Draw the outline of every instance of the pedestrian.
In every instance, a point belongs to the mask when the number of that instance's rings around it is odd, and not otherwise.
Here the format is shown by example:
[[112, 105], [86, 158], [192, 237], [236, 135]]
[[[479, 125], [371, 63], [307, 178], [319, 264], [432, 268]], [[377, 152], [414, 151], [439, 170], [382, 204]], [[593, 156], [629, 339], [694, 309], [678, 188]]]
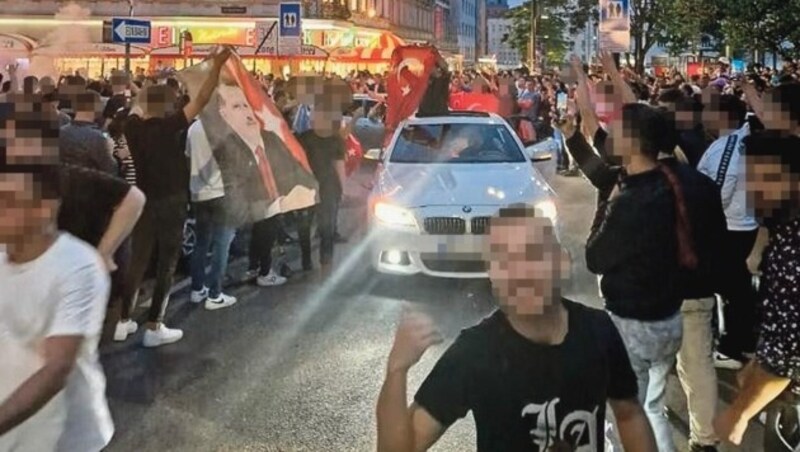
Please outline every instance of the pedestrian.
[[418, 313], [406, 312], [398, 327], [377, 409], [378, 451], [428, 450], [454, 422], [472, 411], [477, 430], [477, 450], [528, 451], [573, 450], [603, 451], [606, 402], [611, 405], [625, 450], [656, 451], [652, 430], [637, 399], [637, 385], [623, 342], [608, 315], [561, 297], [561, 286], [570, 279], [570, 260], [566, 250], [559, 244], [552, 222], [530, 207], [515, 205], [503, 209], [491, 219], [487, 247], [488, 273], [499, 309], [477, 325], [462, 332], [439, 360], [421, 385], [410, 408], [406, 402], [407, 374], [429, 347], [443, 341], [430, 318]]
[[110, 97], [106, 103], [103, 110], [104, 126], [107, 129], [119, 110], [130, 107], [131, 97], [138, 92], [137, 86], [131, 83], [130, 77], [127, 73], [120, 71], [113, 71], [111, 77], [111, 86], [112, 92]]
[[[191, 173], [190, 188], [195, 221], [195, 246], [190, 261], [192, 284], [191, 301], [195, 303], [205, 302], [205, 310], [216, 310], [231, 306], [237, 302], [236, 297], [222, 293], [222, 285], [228, 264], [230, 246], [236, 234], [236, 226], [229, 222], [225, 207], [226, 201], [222, 175], [207, 138], [201, 121], [197, 119], [188, 130], [187, 153], [190, 159]], [[206, 266], [209, 262], [208, 252], [211, 251], [210, 272], [206, 273]]]
[[800, 331], [800, 288], [797, 283], [800, 278], [800, 174], [800, 161], [797, 151], [800, 143], [800, 84], [778, 87], [763, 100], [751, 102], [757, 115], [762, 118], [767, 131], [745, 137], [744, 158], [748, 173], [746, 191], [756, 217], [769, 228], [769, 240], [761, 261], [760, 312], [758, 326], [759, 337], [755, 357], [739, 375], [740, 390], [735, 400], [716, 420], [717, 433], [726, 440], [736, 445], [740, 444], [750, 421], [766, 408], [767, 414], [764, 437], [764, 452], [795, 452], [800, 450]]
[[755, 349], [755, 322], [757, 297], [752, 284], [752, 276], [747, 263], [756, 241], [759, 225], [747, 204], [746, 184], [747, 174], [741, 158], [744, 138], [750, 134], [750, 126], [745, 120], [746, 104], [733, 96], [723, 95], [715, 99], [704, 114], [711, 124], [708, 128], [718, 131], [719, 138], [713, 142], [698, 163], [698, 170], [716, 182], [721, 192], [721, 200], [727, 220], [727, 228], [725, 232], [726, 252], [726, 262], [730, 263], [730, 272], [725, 279], [729, 286], [723, 291], [728, 302], [724, 306], [725, 334], [720, 337], [715, 358], [716, 365], [721, 368], [740, 369], [746, 360], [744, 354], [752, 354]]
[[184, 136], [191, 120], [195, 118], [205, 106], [218, 85], [220, 72], [231, 51], [228, 47], [223, 47], [213, 58], [212, 69], [197, 95], [182, 109], [176, 110], [177, 93], [165, 85], [152, 85], [143, 90], [138, 97], [141, 107], [136, 111], [132, 111], [126, 123], [125, 135], [136, 166], [137, 185], [145, 194], [148, 200], [141, 218], [133, 232], [131, 267], [126, 282], [119, 328], [135, 330], [131, 315], [140, 285], [151, 259], [152, 253], [157, 250], [156, 265], [156, 279], [143, 342], [146, 347], [156, 347], [178, 341], [184, 336], [181, 330], [167, 328], [163, 323], [174, 272], [180, 255], [184, 225], [187, 215], [190, 172], [185, 153]]
[[680, 311], [683, 300], [682, 278], [684, 271], [697, 269], [698, 259], [691, 233], [691, 224], [680, 182], [672, 169], [658, 162], [658, 154], [674, 145], [674, 134], [664, 113], [645, 104], [624, 104], [619, 118], [612, 123], [613, 151], [622, 157], [624, 166], [607, 202], [599, 204], [586, 246], [587, 267], [592, 272], [601, 276], [601, 291], [607, 307], [625, 342], [639, 385], [639, 397], [653, 426], [659, 450], [672, 452], [674, 448], [671, 429], [664, 413], [666, 383], [682, 341], [682, 319]]
[[[334, 106], [318, 106], [311, 117], [311, 129], [298, 135], [298, 139], [306, 153], [312, 170], [319, 184], [320, 200], [315, 210], [320, 236], [320, 265], [328, 267], [332, 264], [339, 206], [342, 197], [345, 178], [345, 143], [339, 132], [343, 113]], [[312, 266], [310, 252], [310, 216], [306, 215], [301, 222], [300, 235], [303, 268], [308, 271]]]
[[62, 162], [97, 170], [112, 175], [118, 175], [118, 167], [112, 156], [114, 144], [108, 135], [104, 133], [97, 123], [102, 107], [99, 94], [85, 89], [71, 96], [70, 102], [75, 112], [75, 116], [71, 123], [63, 127], [59, 135], [59, 150]]
[[[26, 121], [18, 121], [13, 103], [0, 106], [0, 129], [6, 137], [25, 136], [24, 140], [5, 140], [0, 146], [0, 212], [0, 309], [0, 354], [4, 362], [0, 370], [0, 450], [63, 451], [101, 451], [107, 446], [113, 435], [114, 427], [105, 397], [105, 380], [97, 351], [109, 290], [108, 272], [99, 254], [89, 245], [69, 234], [58, 230], [57, 221], [60, 200], [59, 167], [53, 142], [58, 134], [56, 114], [50, 110], [30, 109], [30, 102], [25, 112], [42, 112], [41, 118], [28, 113]], [[25, 164], [15, 168], [14, 156], [22, 152], [27, 157]]]

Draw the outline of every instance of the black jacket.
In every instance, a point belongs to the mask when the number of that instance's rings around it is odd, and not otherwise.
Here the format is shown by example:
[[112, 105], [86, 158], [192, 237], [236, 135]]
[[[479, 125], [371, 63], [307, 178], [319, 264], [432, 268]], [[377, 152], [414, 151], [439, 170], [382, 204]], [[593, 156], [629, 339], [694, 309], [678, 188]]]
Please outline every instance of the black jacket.
[[725, 279], [726, 275], [733, 274], [730, 261], [725, 259], [724, 242], [727, 231], [727, 225], [718, 187], [710, 178], [688, 165], [680, 163], [674, 158], [661, 159], [661, 163], [672, 169], [680, 181], [690, 219], [694, 249], [700, 263], [695, 271], [683, 270], [683, 299], [705, 298], [717, 293], [727, 297]]
[[659, 169], [642, 173], [625, 177], [617, 197], [609, 201], [605, 207], [601, 204], [586, 246], [587, 267], [591, 272], [602, 275], [601, 288], [608, 310], [621, 317], [645, 321], [663, 320], [679, 312], [683, 297], [681, 285], [682, 275], [678, 261], [675, 206], [673, 193], [666, 178]]
[[[694, 248], [699, 260], [699, 267], [694, 271], [682, 270], [681, 294], [683, 299], [711, 297], [714, 293], [725, 294], [723, 277], [727, 274], [728, 264], [723, 257], [723, 240], [726, 229], [726, 224], [721, 202], [719, 189], [711, 179], [687, 165], [682, 164], [674, 158], [667, 158], [660, 161], [675, 172], [681, 184], [691, 223]], [[570, 150], [589, 179], [598, 189], [598, 211], [592, 230], [597, 229], [604, 218], [608, 195], [615, 182], [624, 175], [619, 167], [610, 166], [594, 153], [581, 135], [576, 133], [568, 142]]]

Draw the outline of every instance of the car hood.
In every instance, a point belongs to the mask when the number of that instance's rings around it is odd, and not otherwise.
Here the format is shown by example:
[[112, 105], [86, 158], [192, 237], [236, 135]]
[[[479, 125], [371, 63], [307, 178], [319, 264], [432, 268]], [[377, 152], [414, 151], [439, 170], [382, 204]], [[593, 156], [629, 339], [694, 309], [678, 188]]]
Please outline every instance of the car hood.
[[411, 208], [418, 207], [452, 205], [507, 205], [512, 203], [535, 201], [553, 195], [552, 189], [548, 186], [544, 179], [529, 163], [475, 164], [389, 164], [381, 170], [378, 176], [374, 194], [383, 198], [390, 198], [395, 203]]

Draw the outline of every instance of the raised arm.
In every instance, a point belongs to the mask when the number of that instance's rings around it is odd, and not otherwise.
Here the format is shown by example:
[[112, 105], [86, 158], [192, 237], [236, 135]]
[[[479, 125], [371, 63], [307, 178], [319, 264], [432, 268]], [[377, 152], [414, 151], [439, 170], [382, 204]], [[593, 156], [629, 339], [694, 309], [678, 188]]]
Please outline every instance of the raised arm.
[[378, 452], [413, 452], [426, 450], [435, 443], [444, 432], [445, 428], [424, 409], [414, 404], [409, 407], [407, 400], [407, 373], [420, 359], [426, 350], [431, 346], [442, 342], [442, 338], [433, 324], [432, 320], [422, 314], [407, 312], [403, 316], [397, 331], [394, 344], [389, 359], [386, 378], [378, 400], [377, 409]]
[[578, 86], [576, 92], [576, 102], [582, 123], [586, 131], [592, 135], [586, 138], [591, 138], [599, 127], [599, 120], [591, 100], [589, 82], [588, 78], [583, 69], [582, 62], [576, 55], [571, 58], [571, 64], [577, 78]]
[[212, 58], [212, 69], [202, 86], [200, 90], [183, 109], [186, 119], [190, 122], [197, 117], [210, 100], [219, 83], [219, 79], [220, 73], [224, 65], [231, 53], [231, 49], [225, 45]]
[[604, 51], [601, 54], [601, 60], [605, 71], [610, 77], [612, 82], [615, 87], [615, 93], [619, 96], [623, 104], [632, 103], [636, 103], [638, 100], [631, 87], [626, 83], [618, 69], [611, 53]]

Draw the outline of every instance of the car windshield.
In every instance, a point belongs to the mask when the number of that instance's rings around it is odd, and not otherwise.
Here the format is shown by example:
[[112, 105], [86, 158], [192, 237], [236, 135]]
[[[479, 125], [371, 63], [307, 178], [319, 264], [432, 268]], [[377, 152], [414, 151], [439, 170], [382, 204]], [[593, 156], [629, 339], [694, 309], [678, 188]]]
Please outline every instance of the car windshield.
[[505, 126], [500, 124], [438, 124], [434, 125], [409, 125], [402, 129], [390, 157], [390, 162], [401, 163], [491, 163], [526, 162], [525, 158], [513, 136]]

